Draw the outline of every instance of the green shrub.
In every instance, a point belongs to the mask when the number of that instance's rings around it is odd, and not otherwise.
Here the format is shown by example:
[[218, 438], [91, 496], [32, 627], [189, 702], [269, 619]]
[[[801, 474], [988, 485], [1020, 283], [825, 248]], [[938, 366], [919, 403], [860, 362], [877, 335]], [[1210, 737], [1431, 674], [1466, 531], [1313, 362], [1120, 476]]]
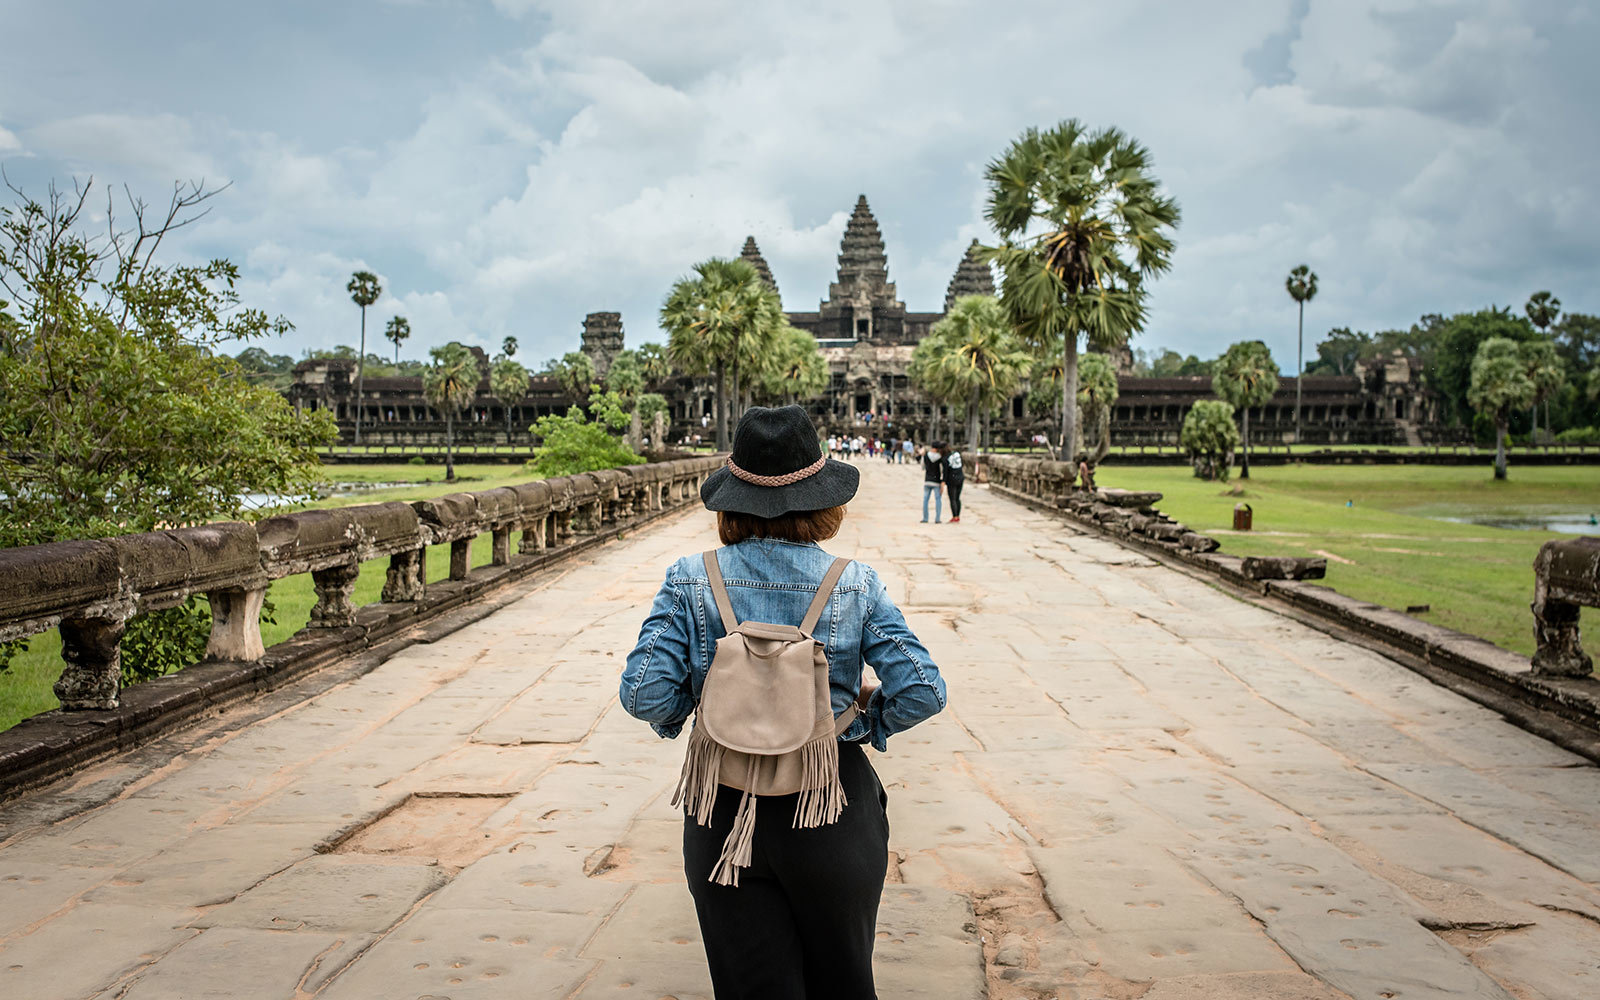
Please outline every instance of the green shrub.
[[573, 405], [565, 416], [549, 416], [538, 418], [533, 429], [542, 442], [534, 458], [523, 466], [529, 472], [545, 478], [568, 475], [594, 470], [641, 463], [645, 460], [607, 430], [604, 422], [587, 420], [579, 407]]
[[1229, 403], [1219, 400], [1202, 400], [1195, 403], [1186, 414], [1180, 432], [1180, 445], [1189, 453], [1194, 469], [1194, 475], [1198, 478], [1227, 480], [1233, 452], [1240, 444], [1240, 435], [1233, 419], [1234, 409]]
[[1582, 426], [1570, 428], [1558, 433], [1555, 437], [1556, 443], [1569, 444], [1600, 445], [1600, 427]]
[[407, 464], [413, 466], [424, 466], [427, 464], [425, 458], [420, 455], [416, 455], [407, 460]]

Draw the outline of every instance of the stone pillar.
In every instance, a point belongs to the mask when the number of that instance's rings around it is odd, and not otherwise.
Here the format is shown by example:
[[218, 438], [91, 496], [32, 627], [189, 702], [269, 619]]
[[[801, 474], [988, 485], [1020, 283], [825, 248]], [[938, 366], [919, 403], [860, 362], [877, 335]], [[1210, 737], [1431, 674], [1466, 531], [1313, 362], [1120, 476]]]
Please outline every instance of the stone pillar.
[[52, 688], [64, 710], [108, 710], [118, 708], [120, 684], [120, 642], [127, 620], [116, 618], [63, 619], [59, 627], [62, 646], [63, 671]]
[[1544, 592], [1544, 587], [1541, 580], [1536, 586], [1535, 599], [1532, 606], [1537, 651], [1532, 658], [1532, 672], [1537, 675], [1583, 677], [1591, 675], [1593, 668], [1592, 660], [1583, 649], [1579, 625], [1580, 606], [1574, 603], [1549, 598]]
[[472, 539], [461, 539], [451, 543], [449, 580], [465, 580], [470, 570], [470, 550]]
[[355, 625], [356, 609], [350, 598], [360, 568], [358, 562], [311, 572], [318, 600], [311, 610], [307, 628], [341, 628]]
[[555, 532], [558, 542], [563, 545], [569, 544], [573, 539], [576, 533], [576, 528], [574, 524], [574, 510], [568, 509], [553, 515], [556, 519]]
[[501, 566], [509, 564], [510, 558], [510, 537], [513, 529], [509, 524], [496, 527], [492, 531], [492, 565]]
[[407, 602], [421, 600], [425, 593], [425, 549], [414, 549], [391, 555], [381, 599], [386, 602]]
[[260, 613], [266, 593], [266, 587], [254, 589], [235, 588], [211, 592], [207, 595], [212, 613], [212, 628], [205, 655], [205, 659], [220, 660], [254, 661], [261, 658], [265, 651], [260, 631]]
[[546, 517], [540, 517], [524, 523], [519, 546], [519, 554], [536, 554], [546, 550], [546, 538], [545, 533]]

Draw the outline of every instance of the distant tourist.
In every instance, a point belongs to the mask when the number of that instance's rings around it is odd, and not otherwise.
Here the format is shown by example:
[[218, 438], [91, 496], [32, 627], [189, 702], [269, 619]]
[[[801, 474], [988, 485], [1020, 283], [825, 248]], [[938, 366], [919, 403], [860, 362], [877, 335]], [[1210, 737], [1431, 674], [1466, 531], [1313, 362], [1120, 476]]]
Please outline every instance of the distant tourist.
[[930, 494], [934, 501], [934, 523], [941, 523], [942, 519], [944, 468], [941, 451], [941, 443], [934, 443], [923, 453], [922, 464], [924, 473], [921, 523], [928, 523], [928, 511]]
[[1079, 468], [1079, 477], [1082, 489], [1089, 491], [1093, 491], [1095, 487], [1093, 476], [1093, 471], [1086, 460], [1080, 459]]
[[[859, 470], [823, 457], [809, 418], [799, 406], [750, 408], [739, 421], [729, 462], [708, 477], [700, 491], [725, 548], [681, 558], [671, 566], [622, 673], [619, 694], [623, 708], [667, 738], [677, 737], [694, 714], [685, 763], [682, 850], [687, 888], [694, 901], [714, 994], [721, 998], [874, 997], [872, 958], [889, 853], [888, 797], [861, 744], [884, 750], [886, 739], [941, 711], [948, 697], [939, 670], [872, 568], [825, 552], [817, 545], [835, 536], [858, 486]], [[772, 646], [773, 674], [803, 658], [798, 684], [809, 693], [814, 661], [827, 691], [832, 728], [818, 711], [799, 719], [809, 735], [813, 714], [825, 730], [788, 754], [748, 754], [727, 749], [729, 736], [746, 739], [747, 749], [790, 748], [793, 716], [782, 708], [814, 706], [741, 698], [738, 683], [751, 677], [753, 647]], [[767, 639], [774, 625], [798, 629], [797, 639]], [[881, 684], [863, 684], [863, 659], [869, 658]], [[755, 771], [756, 761], [795, 762], [804, 763]], [[733, 679], [728, 686], [706, 685], [707, 674]], [[813, 660], [813, 640], [825, 649], [825, 659]], [[753, 632], [733, 635], [742, 622]]]
[[945, 488], [948, 493], [952, 515], [950, 523], [959, 523], [961, 511], [961, 493], [964, 482], [964, 471], [962, 457], [957, 449], [952, 446], [946, 450], [943, 462], [944, 466], [943, 472]]
[[903, 464], [910, 460], [915, 447], [913, 441], [908, 438], [901, 441], [900, 455], [898, 460]]

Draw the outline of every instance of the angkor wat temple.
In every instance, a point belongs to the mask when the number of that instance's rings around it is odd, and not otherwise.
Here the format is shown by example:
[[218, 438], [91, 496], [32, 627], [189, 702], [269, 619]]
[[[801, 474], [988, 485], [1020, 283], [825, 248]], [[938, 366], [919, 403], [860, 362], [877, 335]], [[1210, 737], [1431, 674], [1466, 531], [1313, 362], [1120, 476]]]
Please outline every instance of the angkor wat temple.
[[[962, 413], [948, 413], [936, 424], [933, 403], [910, 384], [906, 374], [912, 350], [961, 295], [995, 293], [994, 277], [972, 242], [954, 269], [940, 312], [910, 312], [897, 296], [879, 227], [864, 196], [859, 197], [842, 237], [836, 278], [814, 312], [787, 312], [789, 323], [814, 335], [830, 367], [831, 381], [824, 395], [806, 402], [821, 431], [924, 438], [936, 427], [947, 433], [961, 422]], [[1436, 408], [1411, 360], [1398, 356], [1359, 365], [1354, 376], [1305, 376], [1301, 401], [1305, 442], [1324, 444], [1430, 444], [1438, 434]], [[1132, 375], [1132, 354], [1125, 348], [1118, 359], [1120, 397], [1112, 414], [1111, 433], [1113, 445], [1175, 445], [1185, 412], [1195, 401], [1213, 397], [1209, 376], [1151, 378]], [[363, 441], [400, 444], [442, 439], [444, 421], [425, 404], [419, 377], [378, 378], [364, 380]], [[347, 433], [353, 421], [354, 361], [323, 359], [299, 363], [287, 396], [298, 405], [332, 409]], [[678, 376], [658, 388], [669, 400], [672, 442], [697, 433], [712, 436], [703, 423], [715, 410], [712, 380]], [[1277, 395], [1250, 414], [1251, 440], [1259, 444], [1293, 441], [1295, 377], [1282, 377]], [[625, 344], [622, 317], [616, 312], [594, 312], [584, 319], [580, 344], [602, 374]], [[510, 413], [514, 439], [528, 440], [527, 427], [538, 415], [564, 412], [571, 402], [553, 378], [533, 376], [527, 395]], [[1021, 445], [1050, 427], [1025, 411], [1025, 388], [989, 423], [987, 444]], [[460, 424], [467, 440], [504, 440], [505, 405], [488, 395], [487, 382]], [[776, 292], [779, 286], [752, 236], [740, 252]]]

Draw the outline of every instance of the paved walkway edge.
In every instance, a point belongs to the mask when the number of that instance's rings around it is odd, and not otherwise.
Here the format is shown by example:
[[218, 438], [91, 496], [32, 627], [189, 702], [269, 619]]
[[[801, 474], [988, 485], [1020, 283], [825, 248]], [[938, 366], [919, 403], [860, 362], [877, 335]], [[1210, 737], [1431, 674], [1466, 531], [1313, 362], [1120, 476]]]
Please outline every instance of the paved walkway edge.
[[57, 709], [27, 719], [0, 734], [0, 802], [56, 781], [110, 756], [140, 747], [352, 657], [361, 656], [369, 669], [418, 642], [430, 642], [490, 615], [515, 595], [510, 589], [543, 570], [561, 566], [572, 558], [658, 522], [700, 508], [696, 502], [647, 513], [543, 553], [512, 556], [508, 564], [479, 567], [462, 579], [428, 584], [426, 599], [415, 602], [374, 603], [358, 609], [355, 627], [303, 630], [268, 649], [258, 661], [207, 661], [123, 690], [119, 708], [102, 711], [69, 712]]
[[1025, 493], [990, 482], [990, 492], [1055, 515], [1079, 531], [1109, 539], [1276, 612], [1347, 641], [1355, 642], [1503, 715], [1507, 720], [1572, 752], [1600, 764], [1600, 680], [1533, 676], [1529, 659], [1479, 637], [1426, 622], [1396, 610], [1343, 595], [1329, 587], [1297, 581], [1253, 580], [1241, 573], [1239, 557], [1183, 549], [1175, 543], [1142, 536], [1118, 525], [1109, 525]]

